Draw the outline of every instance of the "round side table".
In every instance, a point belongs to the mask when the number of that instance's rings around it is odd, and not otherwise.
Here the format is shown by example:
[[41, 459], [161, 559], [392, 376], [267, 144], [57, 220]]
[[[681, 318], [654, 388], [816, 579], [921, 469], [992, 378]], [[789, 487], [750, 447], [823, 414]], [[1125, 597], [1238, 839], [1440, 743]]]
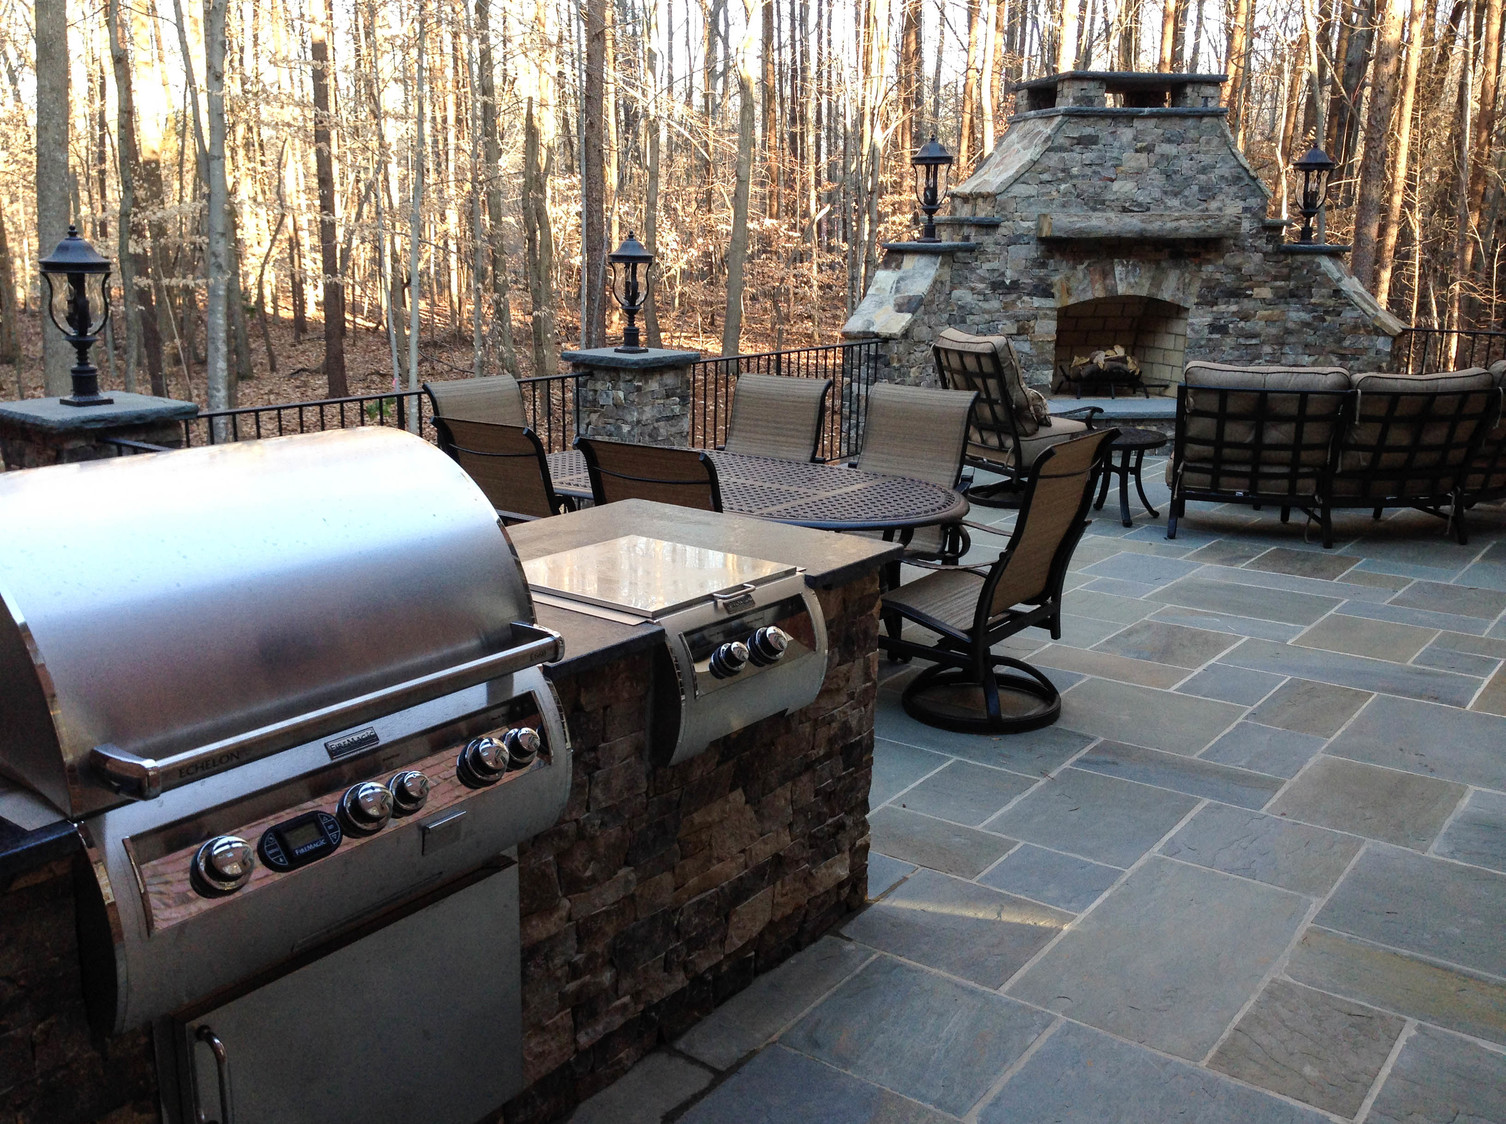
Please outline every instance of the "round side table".
[[[1146, 496], [1141, 476], [1143, 457], [1147, 451], [1154, 451], [1166, 445], [1170, 438], [1155, 430], [1136, 427], [1120, 427], [1118, 435], [1110, 445], [1110, 453], [1094, 507], [1101, 510], [1106, 500], [1111, 477], [1118, 476], [1121, 521], [1124, 527], [1133, 526], [1129, 507], [1128, 486], [1132, 476], [1141, 503], [1152, 517], [1158, 517], [1158, 513], [1151, 505]], [[1117, 463], [1113, 457], [1117, 451]]]

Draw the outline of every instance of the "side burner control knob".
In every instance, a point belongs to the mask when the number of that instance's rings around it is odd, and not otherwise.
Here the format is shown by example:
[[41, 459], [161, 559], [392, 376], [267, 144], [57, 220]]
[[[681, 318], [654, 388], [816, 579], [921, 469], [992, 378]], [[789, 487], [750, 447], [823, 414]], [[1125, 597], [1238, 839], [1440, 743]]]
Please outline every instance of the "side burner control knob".
[[513, 770], [525, 768], [535, 760], [541, 747], [541, 740], [537, 731], [529, 726], [507, 731], [502, 740], [508, 755], [508, 769]]
[[345, 828], [356, 835], [373, 835], [386, 825], [393, 812], [393, 794], [387, 787], [375, 782], [363, 782], [348, 789], [342, 797], [339, 806], [340, 820]]
[[249, 880], [255, 865], [253, 849], [245, 840], [234, 836], [217, 836], [204, 843], [194, 857], [191, 872], [191, 880], [196, 890], [202, 895], [208, 897], [220, 896], [234, 892]]
[[429, 779], [421, 772], [413, 770], [405, 770], [393, 776], [388, 783], [388, 788], [391, 793], [393, 806], [393, 814], [401, 816], [411, 814], [421, 809], [427, 801], [431, 787]]
[[709, 661], [709, 669], [713, 677], [720, 679], [729, 678], [741, 672], [749, 661], [750, 655], [748, 646], [740, 641], [729, 641], [719, 646], [712, 654]]
[[500, 741], [487, 735], [470, 740], [461, 752], [457, 764], [457, 774], [460, 780], [469, 787], [478, 788], [495, 783], [508, 768], [509, 758], [508, 748]]
[[790, 641], [790, 636], [776, 625], [758, 628], [749, 639], [748, 646], [751, 662], [756, 666], [767, 666], [776, 662], [784, 656]]

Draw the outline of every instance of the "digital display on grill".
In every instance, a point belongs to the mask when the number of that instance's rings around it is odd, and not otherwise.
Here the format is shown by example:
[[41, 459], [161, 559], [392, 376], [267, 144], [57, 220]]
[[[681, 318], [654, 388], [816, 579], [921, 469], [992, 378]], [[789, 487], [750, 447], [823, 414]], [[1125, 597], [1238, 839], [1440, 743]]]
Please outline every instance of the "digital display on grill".
[[297, 852], [310, 843], [323, 840], [324, 834], [316, 821], [306, 821], [284, 829], [281, 833], [284, 843], [288, 849]]

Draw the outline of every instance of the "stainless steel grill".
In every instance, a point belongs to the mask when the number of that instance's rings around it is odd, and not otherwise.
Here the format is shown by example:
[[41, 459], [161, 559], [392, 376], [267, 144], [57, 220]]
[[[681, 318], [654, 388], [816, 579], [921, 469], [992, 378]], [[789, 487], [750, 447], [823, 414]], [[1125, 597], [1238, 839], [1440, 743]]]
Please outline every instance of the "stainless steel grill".
[[[414, 436], [388, 430], [352, 430], [8, 474], [0, 478], [0, 601], [0, 769], [49, 799], [80, 825], [94, 888], [82, 901], [87, 996], [99, 1027], [116, 1032], [155, 1021], [167, 1118], [256, 1121], [475, 1121], [521, 1087], [516, 874], [506, 850], [555, 822], [569, 795], [570, 751], [558, 705], [539, 665], [560, 655], [560, 638], [536, 626], [528, 586], [490, 503], [453, 462]], [[423, 1081], [392, 1081], [398, 1063], [420, 1069]], [[488, 1066], [470, 1064], [475, 1041], [487, 1042]]]
[[659, 678], [653, 697], [651, 732], [656, 746], [668, 751], [669, 763], [677, 763], [705, 749], [710, 742], [765, 717], [808, 705], [820, 692], [826, 669], [827, 641], [823, 613], [795, 566], [639, 535], [629, 535], [530, 560], [523, 566], [537, 598], [622, 621], [653, 620], [663, 627], [671, 672]]

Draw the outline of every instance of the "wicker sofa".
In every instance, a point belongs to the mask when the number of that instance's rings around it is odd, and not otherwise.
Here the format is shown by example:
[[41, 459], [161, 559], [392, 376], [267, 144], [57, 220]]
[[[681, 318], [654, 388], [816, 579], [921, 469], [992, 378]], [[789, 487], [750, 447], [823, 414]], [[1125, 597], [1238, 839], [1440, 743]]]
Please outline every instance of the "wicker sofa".
[[1319, 523], [1324, 547], [1333, 546], [1332, 511], [1337, 508], [1367, 508], [1378, 518], [1386, 508], [1412, 507], [1445, 517], [1461, 543], [1468, 541], [1463, 512], [1474, 503], [1506, 494], [1506, 429], [1500, 413], [1506, 365], [1421, 375], [1350, 374], [1342, 368], [1236, 366], [1192, 361], [1179, 388], [1175, 436], [1166, 472], [1172, 489], [1166, 536], [1173, 539], [1188, 500], [1279, 507], [1284, 522], [1295, 508]]

